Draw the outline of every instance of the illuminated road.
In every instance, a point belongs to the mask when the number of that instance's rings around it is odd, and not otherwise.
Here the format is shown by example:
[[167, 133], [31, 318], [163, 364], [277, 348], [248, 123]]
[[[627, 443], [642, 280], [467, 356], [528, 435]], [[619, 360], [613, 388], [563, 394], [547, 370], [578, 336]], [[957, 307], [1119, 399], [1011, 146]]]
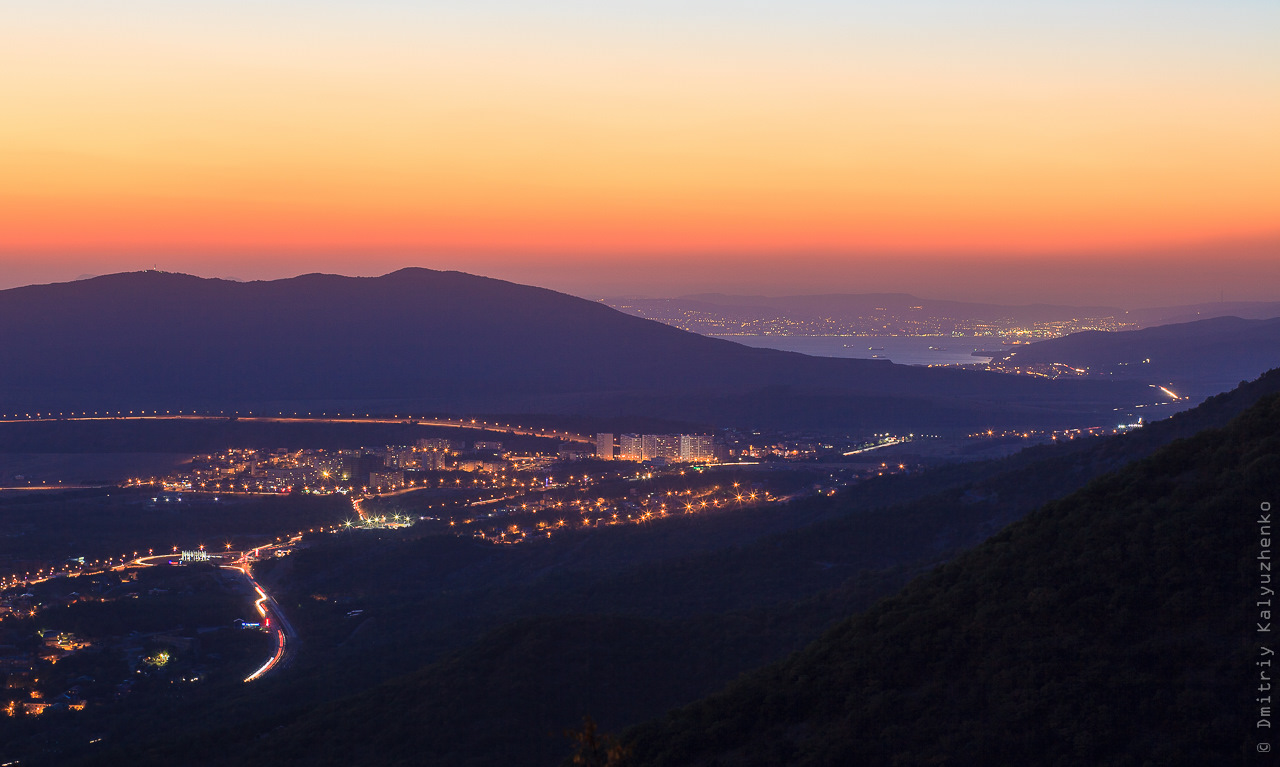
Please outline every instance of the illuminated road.
[[429, 489], [424, 486], [420, 487], [407, 486], [396, 490], [383, 492], [373, 495], [353, 495], [349, 498], [353, 509], [361, 520], [365, 520], [367, 516], [362, 504], [366, 500], [373, 498], [388, 498]]
[[[296, 537], [291, 539], [285, 544], [276, 544], [256, 548], [241, 555], [237, 564], [224, 566], [241, 572], [259, 596], [254, 605], [264, 623], [274, 629], [277, 644], [275, 653], [259, 668], [243, 680], [245, 683], [257, 680], [275, 668], [286, 666], [290, 644], [297, 640], [296, 632], [276, 601], [265, 591], [251, 574], [251, 561], [259, 556], [264, 549], [269, 550], [288, 546], [301, 538]], [[269, 625], [273, 615], [275, 620], [274, 626]]]
[[[275, 600], [264, 590], [251, 573], [251, 565], [263, 552], [289, 548], [300, 539], [300, 535], [291, 537], [287, 541], [263, 546], [244, 552], [229, 552], [211, 556], [211, 560], [230, 558], [234, 559], [234, 564], [222, 564], [217, 566], [239, 572], [258, 596], [253, 605], [263, 621], [273, 630], [276, 640], [276, 649], [273, 655], [259, 668], [242, 681], [250, 682], [260, 678], [275, 668], [287, 665], [292, 644], [296, 643], [297, 633]], [[117, 565], [104, 564], [102, 568], [82, 571], [79, 575], [92, 575], [107, 571], [121, 571], [131, 567], [150, 567], [166, 564], [179, 558], [174, 552], [156, 555], [136, 556]], [[21, 582], [28, 584], [39, 583], [49, 579], [51, 575], [46, 577], [24, 578]], [[19, 581], [15, 578], [11, 583], [0, 584], [0, 587], [16, 586]]]
[[277, 644], [275, 653], [259, 668], [242, 681], [248, 683], [260, 678], [280, 664], [285, 656], [289, 640], [297, 637], [275, 602], [261, 587], [252, 576], [247, 567], [227, 566], [239, 570], [244, 574], [260, 597], [255, 602], [255, 607], [264, 621], [268, 623], [272, 614], [276, 615], [276, 624], [274, 628]]
[[549, 429], [544, 429], [473, 419], [439, 419], [404, 416], [381, 417], [369, 415], [286, 414], [260, 415], [221, 412], [217, 414], [149, 411], [100, 411], [96, 412], [4, 414], [0, 415], [0, 423], [20, 423], [66, 421], [116, 421], [125, 420], [186, 421], [227, 420], [233, 418], [240, 421], [258, 423], [382, 424], [407, 424], [455, 428], [466, 428], [505, 432], [519, 435], [552, 438], [585, 444], [595, 444], [592, 437]]
[[[263, 550], [272, 550], [285, 547], [297, 541], [297, 536], [286, 543], [259, 547], [247, 552], [228, 552], [225, 556], [235, 557], [235, 564], [218, 565], [224, 569], [233, 570], [242, 574], [257, 595], [254, 606], [263, 622], [269, 625], [276, 637], [276, 648], [274, 653], [265, 663], [242, 681], [247, 683], [257, 680], [275, 668], [284, 666], [293, 642], [297, 639], [296, 631], [276, 602], [253, 577], [250, 568], [252, 560], [257, 558]], [[142, 567], [154, 566], [174, 560], [173, 553], [135, 558], [130, 564]]]
[[856, 449], [842, 453], [846, 457], [863, 453], [912, 441], [908, 438], [891, 437], [880, 442], [880, 443], [867, 447]]
[[83, 489], [101, 489], [104, 485], [75, 485], [58, 484], [54, 485], [46, 485], [0, 486], [0, 491], [39, 491], [60, 490]]

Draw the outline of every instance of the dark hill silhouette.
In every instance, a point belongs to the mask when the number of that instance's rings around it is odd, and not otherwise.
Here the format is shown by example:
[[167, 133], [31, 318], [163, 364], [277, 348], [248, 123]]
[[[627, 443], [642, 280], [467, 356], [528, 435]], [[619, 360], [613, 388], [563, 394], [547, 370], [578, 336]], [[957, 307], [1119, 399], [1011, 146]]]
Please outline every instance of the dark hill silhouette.
[[1064, 363], [1116, 378], [1171, 383], [1182, 386], [1195, 396], [1220, 391], [1240, 380], [1252, 379], [1263, 371], [1280, 365], [1280, 319], [1247, 319], [1225, 316], [1122, 332], [1086, 331], [1021, 347], [1004, 359], [1011, 365]]
[[625, 412], [707, 421], [758, 419], [909, 428], [1026, 423], [1067, 412], [1081, 419], [1150, 397], [1141, 387], [1100, 382], [1049, 382], [980, 373], [909, 368], [876, 361], [815, 358], [710, 339], [620, 313], [603, 305], [548, 290], [454, 272], [407, 269], [378, 278], [359, 278], [314, 274], [284, 280], [242, 283], [158, 272], [115, 274], [76, 282], [0, 290], [0, 401], [11, 409], [307, 407], [532, 412], [576, 412], [612, 415]]
[[1271, 394], [1224, 428], [1201, 432], [1045, 507], [872, 609], [837, 626], [801, 653], [741, 680], [721, 693], [634, 732], [635, 765], [1027, 764], [1090, 765], [1239, 763], [1269, 731], [1252, 729], [1259, 712], [1247, 678], [1267, 635], [1255, 633], [1259, 549], [1271, 531], [1256, 524], [1280, 467], [1280, 396]]

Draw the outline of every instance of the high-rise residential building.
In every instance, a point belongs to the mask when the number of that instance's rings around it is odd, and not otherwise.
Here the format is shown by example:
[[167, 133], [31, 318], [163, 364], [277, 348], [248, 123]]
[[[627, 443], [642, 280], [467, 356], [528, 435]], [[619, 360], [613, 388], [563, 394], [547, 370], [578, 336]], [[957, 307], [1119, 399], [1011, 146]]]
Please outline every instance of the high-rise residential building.
[[613, 460], [614, 456], [614, 435], [611, 433], [598, 433], [595, 440], [596, 446], [596, 457], [604, 460]]
[[679, 435], [679, 460], [684, 461], [702, 461], [714, 459], [714, 441], [712, 435]]
[[642, 438], [642, 447], [643, 461], [655, 458], [665, 458], [669, 460], [677, 460], [680, 455], [680, 438], [676, 435], [656, 435], [644, 434]]
[[410, 462], [413, 458], [413, 449], [401, 446], [388, 446], [384, 448], [371, 450], [370, 453], [381, 458], [387, 468], [407, 468]]
[[417, 440], [417, 447], [424, 449], [434, 449], [444, 451], [455, 451], [461, 448], [456, 441], [445, 438], [422, 438]]
[[641, 461], [645, 459], [643, 448], [643, 440], [641, 436], [637, 434], [623, 434], [619, 436], [619, 459], [630, 461]]
[[403, 471], [387, 470], [371, 472], [369, 476], [368, 487], [378, 490], [390, 490], [400, 488], [404, 483], [404, 475]]
[[433, 448], [420, 450], [416, 454], [419, 468], [426, 470], [442, 470], [446, 468], [446, 464], [452, 454], [447, 450]]

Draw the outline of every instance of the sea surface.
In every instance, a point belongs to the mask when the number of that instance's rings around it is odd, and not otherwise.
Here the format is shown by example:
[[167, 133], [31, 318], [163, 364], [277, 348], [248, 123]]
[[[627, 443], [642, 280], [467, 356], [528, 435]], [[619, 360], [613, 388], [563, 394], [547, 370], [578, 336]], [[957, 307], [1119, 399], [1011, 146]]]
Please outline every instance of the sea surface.
[[801, 353], [813, 356], [855, 358], [882, 358], [904, 365], [972, 364], [989, 362], [992, 356], [973, 356], [972, 352], [1001, 349], [999, 339], [941, 337], [893, 336], [884, 337], [862, 336], [739, 335], [715, 337], [759, 348], [768, 348]]

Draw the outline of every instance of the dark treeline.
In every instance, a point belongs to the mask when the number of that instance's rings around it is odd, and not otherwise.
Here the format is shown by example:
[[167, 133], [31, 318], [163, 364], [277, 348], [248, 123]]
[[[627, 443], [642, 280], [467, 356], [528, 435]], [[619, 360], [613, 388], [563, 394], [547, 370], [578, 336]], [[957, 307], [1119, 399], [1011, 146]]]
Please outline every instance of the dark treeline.
[[1042, 509], [870, 610], [840, 624], [798, 655], [740, 680], [721, 693], [630, 734], [636, 765], [739, 764], [743, 765], [924, 764], [1195, 765], [1236, 763], [1255, 751], [1252, 727], [1259, 711], [1242, 680], [1259, 655], [1255, 632], [1259, 548], [1267, 534], [1257, 523], [1280, 475], [1280, 397], [1272, 394], [1221, 430], [1209, 430], [1165, 447], [1153, 455]]

